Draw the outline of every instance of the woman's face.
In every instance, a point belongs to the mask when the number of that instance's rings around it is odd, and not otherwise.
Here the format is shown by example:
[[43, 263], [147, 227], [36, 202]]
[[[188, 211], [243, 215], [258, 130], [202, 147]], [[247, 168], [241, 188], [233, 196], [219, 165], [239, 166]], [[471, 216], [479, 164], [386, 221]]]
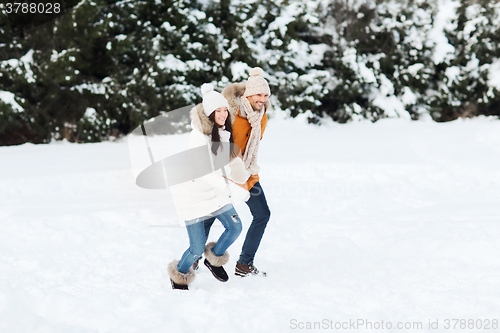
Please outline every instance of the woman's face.
[[215, 120], [216, 124], [220, 126], [224, 126], [225, 123], [228, 116], [228, 108], [226, 107], [223, 107], [219, 108], [214, 111], [215, 113]]

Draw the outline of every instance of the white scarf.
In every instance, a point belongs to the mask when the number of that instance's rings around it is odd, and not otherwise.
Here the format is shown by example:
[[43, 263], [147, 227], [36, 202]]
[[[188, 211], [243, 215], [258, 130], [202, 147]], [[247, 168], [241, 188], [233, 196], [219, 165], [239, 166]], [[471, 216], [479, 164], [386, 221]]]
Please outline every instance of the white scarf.
[[257, 174], [260, 169], [257, 164], [257, 157], [258, 149], [261, 137], [261, 121], [264, 114], [264, 108], [260, 111], [254, 111], [250, 103], [246, 97], [243, 96], [239, 99], [241, 100], [241, 104], [246, 115], [248, 121], [252, 127], [252, 129], [248, 140], [243, 158], [244, 163], [246, 168], [250, 171], [251, 174]]
[[220, 140], [222, 142], [229, 142], [230, 140], [231, 133], [224, 129], [226, 128], [224, 127], [218, 129]]

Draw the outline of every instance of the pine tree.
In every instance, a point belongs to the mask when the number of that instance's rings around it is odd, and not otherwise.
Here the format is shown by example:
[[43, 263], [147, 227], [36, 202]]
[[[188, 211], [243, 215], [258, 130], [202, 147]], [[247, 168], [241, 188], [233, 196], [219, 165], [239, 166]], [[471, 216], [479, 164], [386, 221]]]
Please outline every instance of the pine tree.
[[450, 64], [445, 70], [442, 79], [445, 84], [445, 90], [441, 91], [440, 97], [434, 101], [435, 110], [433, 114], [434, 118], [440, 121], [446, 121], [453, 120], [459, 117], [471, 117], [479, 115], [499, 115], [500, 98], [497, 88], [489, 86], [489, 70], [493, 61], [500, 56], [500, 30], [499, 26], [500, 16], [500, 4], [484, 0], [472, 2], [465, 0], [461, 0], [455, 23], [456, 29], [447, 31], [447, 37], [456, 50], [454, 57]]
[[331, 2], [322, 19], [326, 27], [325, 31], [332, 41], [323, 61], [324, 67], [332, 73], [332, 79], [325, 86], [327, 92], [321, 100], [321, 111], [330, 114], [334, 120], [344, 122], [351, 119], [366, 118], [373, 121], [388, 116], [405, 117], [409, 114], [413, 119], [417, 119], [421, 113], [426, 112], [424, 105], [430, 77], [434, 74], [431, 62], [432, 51], [427, 42], [429, 31], [432, 9], [427, 1], [380, 1], [376, 6], [372, 3], [336, 0]]
[[8, 45], [15, 45], [17, 39], [22, 51], [12, 52], [6, 56], [16, 59], [30, 51], [33, 56], [28, 68], [18, 61], [16, 67], [2, 66], [2, 89], [15, 93], [19, 100], [23, 100], [24, 111], [21, 119], [31, 136], [25, 136], [20, 142], [48, 142], [55, 138], [81, 142], [106, 140], [130, 132], [141, 122], [174, 109], [191, 104], [199, 99], [199, 88], [202, 83], [220, 78], [221, 69], [220, 54], [214, 32], [206, 29], [205, 15], [196, 1], [129, 1], [113, 2], [100, 0], [96, 1], [83, 1], [59, 18], [29, 31], [22, 30], [22, 38], [11, 38]]
[[[322, 56], [323, 43], [313, 32], [314, 27], [319, 25], [319, 19], [314, 11], [318, 2], [288, 1], [276, 1], [262, 0], [255, 2], [251, 5], [240, 6], [237, 24], [241, 37], [238, 42], [239, 48], [245, 50], [246, 57], [238, 59], [246, 64], [246, 69], [255, 66], [261, 66], [267, 74], [267, 78], [271, 86], [272, 96], [277, 104], [275, 106], [287, 112], [294, 117], [300, 113], [308, 111], [312, 112], [317, 107], [320, 85], [318, 80], [329, 73], [313, 70], [320, 63]], [[248, 70], [241, 75], [246, 79]], [[310, 117], [312, 122], [315, 117]]]

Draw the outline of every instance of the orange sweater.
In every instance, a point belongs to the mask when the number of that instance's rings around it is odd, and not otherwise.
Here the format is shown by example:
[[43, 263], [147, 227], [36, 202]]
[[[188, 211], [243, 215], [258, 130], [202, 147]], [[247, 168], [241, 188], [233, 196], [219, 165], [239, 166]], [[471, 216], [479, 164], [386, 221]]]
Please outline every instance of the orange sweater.
[[[241, 111], [238, 111], [233, 124], [233, 135], [234, 143], [240, 147], [242, 155], [244, 154], [249, 138], [252, 128], [250, 124], [246, 118], [241, 116]], [[249, 190], [253, 187], [255, 183], [259, 182], [259, 175], [251, 175], [245, 184], [241, 186], [248, 190]], [[267, 124], [268, 118], [267, 114], [264, 114], [261, 121], [261, 140], [264, 133]]]

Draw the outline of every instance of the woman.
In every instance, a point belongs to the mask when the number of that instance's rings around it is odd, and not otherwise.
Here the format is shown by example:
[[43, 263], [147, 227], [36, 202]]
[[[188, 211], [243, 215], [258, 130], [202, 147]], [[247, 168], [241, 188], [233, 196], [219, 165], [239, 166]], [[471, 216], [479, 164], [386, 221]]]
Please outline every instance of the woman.
[[[232, 135], [231, 116], [228, 111], [228, 102], [220, 93], [216, 92], [211, 84], [204, 84], [201, 89], [203, 96], [203, 102], [194, 107], [190, 113], [193, 128], [189, 138], [189, 147], [192, 160], [186, 168], [195, 168], [194, 174], [200, 175], [197, 178], [179, 185], [174, 199], [179, 217], [186, 222], [190, 245], [181, 258], [170, 263], [168, 269], [173, 289], [188, 289], [188, 285], [192, 282], [195, 276], [193, 265], [204, 253], [206, 258], [204, 262], [218, 280], [225, 282], [229, 279], [223, 267], [229, 259], [229, 254], [225, 251], [238, 237], [242, 229], [241, 222], [231, 203], [230, 196], [237, 200], [247, 201], [250, 193], [234, 183], [244, 184], [249, 176], [240, 157], [236, 157]], [[214, 219], [218, 219], [226, 229], [216, 242], [205, 243], [208, 236], [205, 232], [204, 223], [212, 224]]]

